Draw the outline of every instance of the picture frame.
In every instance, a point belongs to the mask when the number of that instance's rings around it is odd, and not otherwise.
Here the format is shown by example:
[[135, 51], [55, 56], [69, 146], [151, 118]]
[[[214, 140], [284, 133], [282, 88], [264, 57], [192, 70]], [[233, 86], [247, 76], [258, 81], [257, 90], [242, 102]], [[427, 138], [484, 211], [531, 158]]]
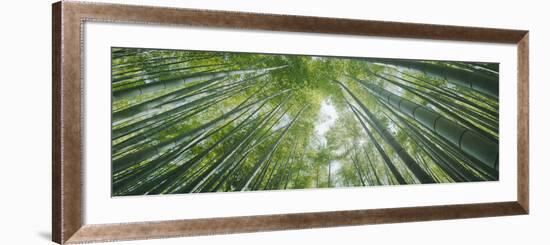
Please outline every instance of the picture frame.
[[[280, 15], [137, 6], [129, 5], [87, 3], [75, 2], [57, 2], [52, 5], [52, 112], [52, 144], [52, 240], [61, 244], [205, 235], [342, 226], [468, 218], [529, 214], [529, 31], [424, 24]], [[445, 40], [517, 45], [517, 200], [505, 202], [479, 203], [335, 211], [210, 218], [86, 225], [83, 221], [83, 169], [82, 118], [86, 117], [81, 105], [83, 97], [82, 74], [83, 25], [88, 22], [104, 22], [207, 27], [254, 30], [315, 33], [337, 35], [369, 36], [429, 40]]]

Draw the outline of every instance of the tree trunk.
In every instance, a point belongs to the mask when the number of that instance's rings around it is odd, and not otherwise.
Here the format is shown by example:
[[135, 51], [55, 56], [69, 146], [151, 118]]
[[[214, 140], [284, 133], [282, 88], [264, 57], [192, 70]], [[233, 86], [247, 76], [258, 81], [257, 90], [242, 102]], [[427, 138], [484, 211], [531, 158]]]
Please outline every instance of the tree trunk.
[[290, 128], [299, 117], [306, 107], [305, 105], [297, 114], [294, 118], [285, 128], [285, 129], [280, 135], [277, 140], [261, 159], [256, 163], [254, 168], [247, 178], [246, 177], [246, 181], [239, 189], [243, 190], [243, 191], [248, 189], [251, 183], [254, 178], [258, 173], [263, 164], [267, 159], [271, 157], [271, 156], [282, 140]]
[[402, 160], [404, 164], [408, 167], [416, 178], [422, 183], [435, 183], [435, 180], [423, 169], [416, 162], [405, 150], [397, 141], [391, 133], [389, 133], [379, 120], [370, 111], [344, 84], [338, 81], [335, 81], [339, 84], [344, 88], [367, 115], [365, 118], [382, 137], [394, 150]]
[[363, 119], [358, 113], [355, 107], [348, 103], [350, 107], [365, 131], [373, 144], [386, 164], [386, 165], [390, 170], [393, 176], [397, 181], [400, 184], [407, 184], [407, 183], [386, 153], [376, 140], [374, 136], [367, 127], [363, 121]]
[[[409, 92], [423, 100], [429, 103], [453, 119], [457, 121], [465, 127], [479, 134], [496, 143], [498, 140], [491, 134], [482, 130], [469, 121], [464, 119], [464, 115], [460, 115], [456, 113], [450, 109], [444, 104], [427, 96], [426, 96], [419, 91], [411, 87], [397, 82], [387, 78], [384, 76], [376, 74], [370, 71], [367, 71], [371, 74], [381, 79], [401, 88]], [[465, 110], [461, 112], [466, 112]]]
[[365, 58], [367, 61], [371, 62], [394, 65], [423, 72], [430, 75], [446, 79], [449, 82], [468, 89], [472, 89], [483, 94], [498, 98], [499, 94], [499, 87], [498, 78], [478, 73], [470, 72], [463, 70], [446, 67], [436, 64], [416, 61], [393, 59]]
[[499, 145], [468, 129], [463, 127], [444, 117], [440, 114], [429, 109], [424, 106], [420, 105], [396, 95], [376, 85], [360, 81], [365, 87], [375, 95], [389, 104], [393, 108], [414, 119], [424, 126], [428, 128], [439, 136], [442, 137], [467, 154], [477, 159], [488, 166], [494, 169], [498, 169], [498, 159], [499, 151], [498, 146]]
[[197, 81], [205, 80], [209, 80], [233, 75], [241, 75], [249, 73], [257, 72], [262, 73], [286, 67], [287, 66], [280, 66], [276, 67], [261, 69], [251, 69], [231, 71], [226, 71], [206, 73], [202, 73], [191, 75], [186, 76], [179, 79], [173, 79], [171, 80], [154, 82], [141, 85], [112, 92], [114, 101], [118, 100], [122, 98], [127, 98], [137, 96], [148, 93], [157, 91], [163, 89], [171, 88], [185, 84]]

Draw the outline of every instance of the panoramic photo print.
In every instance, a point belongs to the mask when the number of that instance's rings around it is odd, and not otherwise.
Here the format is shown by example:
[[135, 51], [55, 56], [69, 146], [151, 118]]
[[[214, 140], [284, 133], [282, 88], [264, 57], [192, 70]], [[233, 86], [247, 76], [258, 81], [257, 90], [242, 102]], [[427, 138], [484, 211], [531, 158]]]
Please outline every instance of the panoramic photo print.
[[329, 188], [492, 181], [499, 180], [499, 63], [344, 57], [152, 49], [112, 47], [111, 52], [111, 91], [112, 95], [111, 156], [112, 196], [118, 196]]

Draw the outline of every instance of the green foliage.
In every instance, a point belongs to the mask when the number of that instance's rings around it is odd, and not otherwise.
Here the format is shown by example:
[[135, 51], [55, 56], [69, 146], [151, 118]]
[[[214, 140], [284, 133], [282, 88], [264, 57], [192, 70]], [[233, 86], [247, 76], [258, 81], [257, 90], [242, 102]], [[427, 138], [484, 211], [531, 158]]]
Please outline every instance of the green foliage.
[[[300, 189], [318, 187], [347, 187], [438, 182], [486, 181], [498, 179], [498, 168], [487, 166], [481, 157], [453, 144], [445, 132], [427, 127], [417, 116], [409, 116], [402, 103], [412, 103], [443, 117], [452, 124], [451, 128], [462, 128], [490, 142], [498, 142], [498, 98], [486, 94], [495, 90], [490, 87], [464, 87], [459, 77], [498, 80], [498, 66], [488, 63], [404, 61], [400, 60], [347, 58], [195, 51], [183, 51], [125, 48], [112, 48], [112, 65], [113, 119], [112, 126], [113, 192], [114, 196], [203, 192], [220, 192], [250, 190]], [[444, 74], [451, 74], [454, 81], [448, 81]], [[391, 93], [397, 102], [388, 99]]]

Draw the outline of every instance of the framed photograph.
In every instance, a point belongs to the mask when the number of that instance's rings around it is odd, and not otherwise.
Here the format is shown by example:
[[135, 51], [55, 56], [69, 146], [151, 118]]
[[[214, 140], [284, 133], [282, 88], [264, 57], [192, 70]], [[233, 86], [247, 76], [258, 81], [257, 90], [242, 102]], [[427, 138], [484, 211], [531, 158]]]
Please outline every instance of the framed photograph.
[[61, 244], [341, 226], [527, 214], [529, 210], [528, 159], [528, 31], [344, 19], [73, 2], [53, 3], [53, 240]]

